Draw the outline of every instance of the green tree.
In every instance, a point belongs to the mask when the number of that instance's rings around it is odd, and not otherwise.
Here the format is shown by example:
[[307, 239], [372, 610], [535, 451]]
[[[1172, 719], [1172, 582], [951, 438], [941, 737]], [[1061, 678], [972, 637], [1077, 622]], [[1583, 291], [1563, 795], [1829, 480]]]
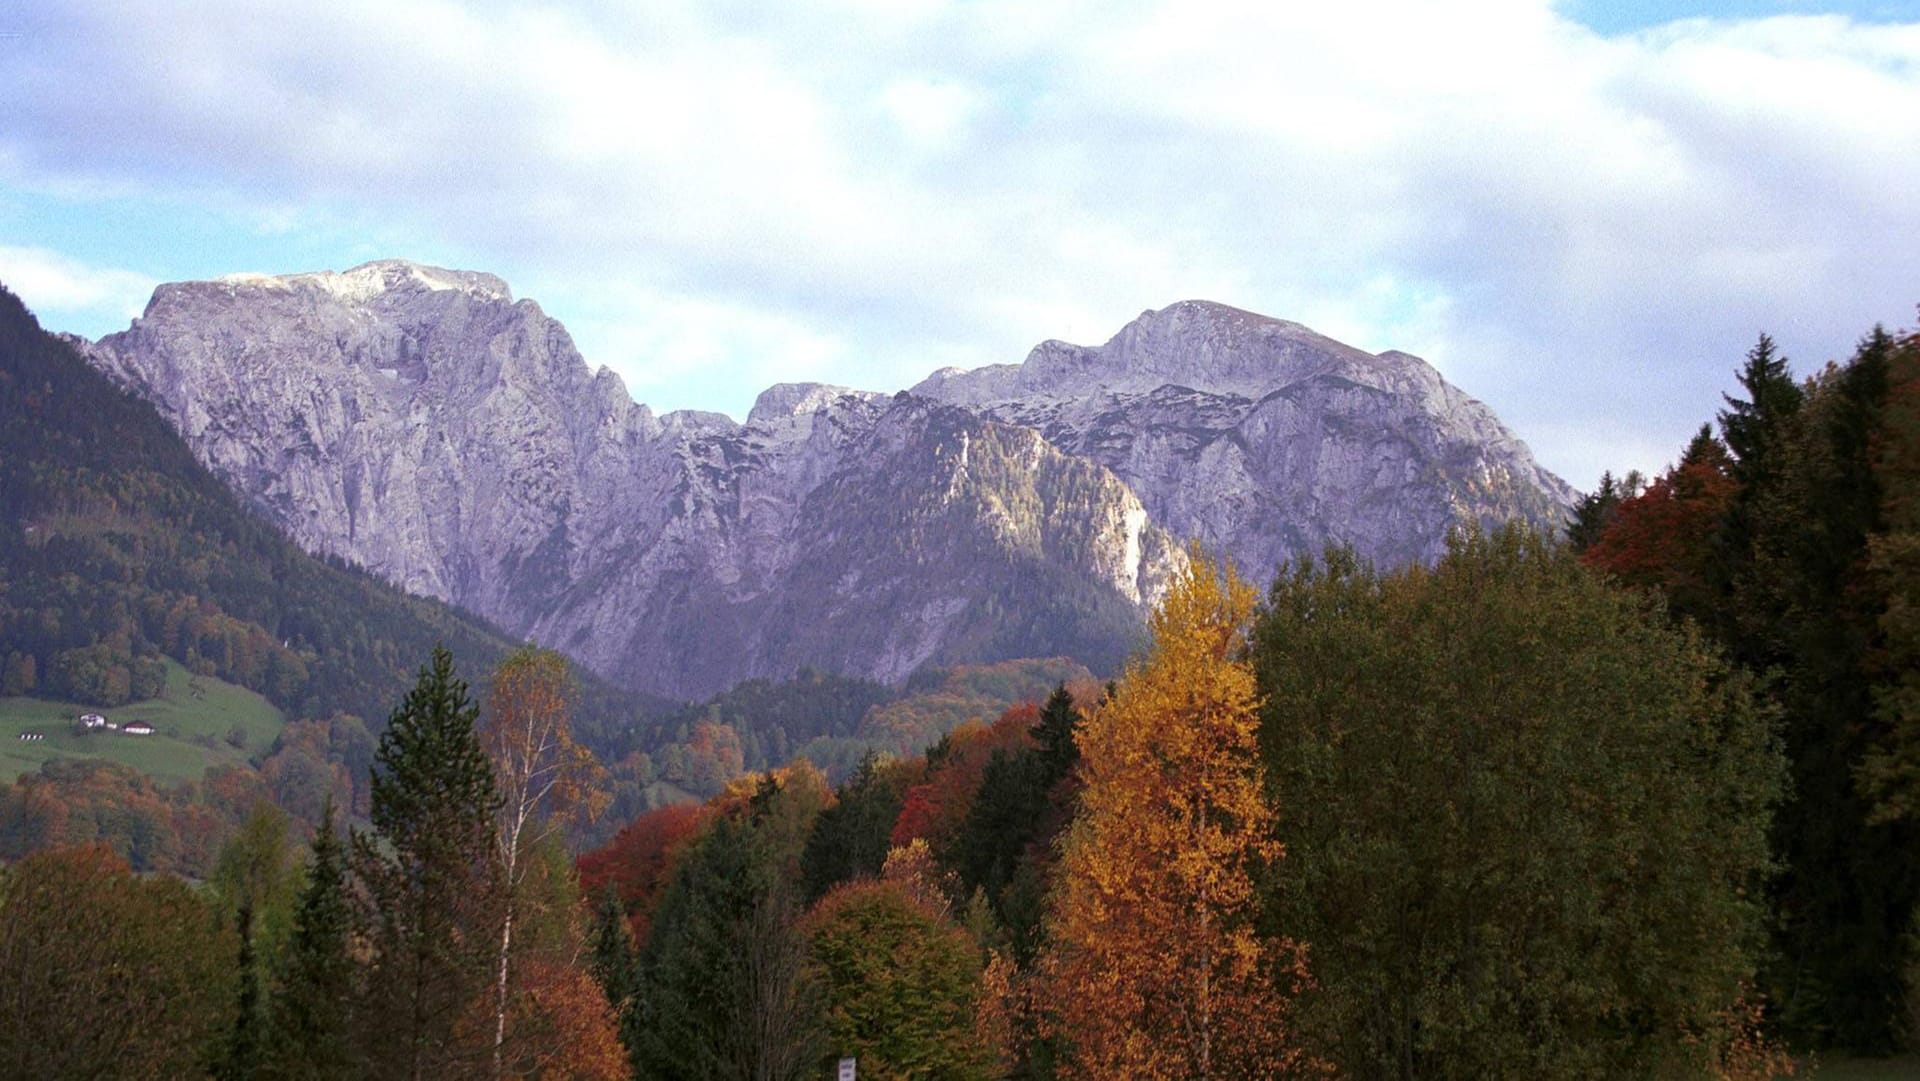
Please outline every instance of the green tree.
[[901, 808], [901, 794], [898, 784], [883, 770], [877, 753], [869, 751], [860, 761], [852, 777], [837, 790], [835, 803], [817, 815], [802, 855], [803, 883], [808, 902], [823, 896], [833, 885], [857, 878], [878, 876], [886, 859], [891, 831]]
[[610, 883], [602, 890], [599, 902], [595, 906], [589, 941], [591, 952], [589, 968], [615, 1015], [622, 1044], [631, 1063], [638, 1040], [638, 999], [641, 992], [639, 956], [617, 888]]
[[231, 917], [239, 940], [238, 993], [228, 1051], [220, 1073], [227, 1078], [251, 1078], [259, 1071], [263, 1044], [263, 987], [287, 933], [296, 881], [287, 846], [287, 815], [269, 804], [259, 804], [222, 848], [215, 867], [214, 886], [224, 914]]
[[730, 801], [680, 857], [658, 909], [643, 958], [636, 1062], [638, 1075], [648, 1078], [735, 1081], [780, 1081], [804, 1077], [818, 1063], [818, 996], [806, 972], [806, 943], [794, 924], [802, 910], [798, 858], [812, 822], [827, 797], [823, 779], [808, 770], [760, 777], [750, 797]]
[[1075, 734], [1080, 718], [1072, 696], [1064, 684], [1058, 684], [1042, 706], [1039, 720], [1031, 731], [1045, 765], [1049, 786], [1067, 776], [1080, 759]]
[[1608, 530], [1622, 504], [1637, 497], [1644, 485], [1644, 480], [1638, 470], [1627, 472], [1624, 478], [1616, 479], [1610, 471], [1603, 472], [1599, 486], [1594, 492], [1582, 496], [1575, 506], [1572, 521], [1568, 524], [1567, 540], [1576, 552], [1585, 552]]
[[1754, 663], [1773, 667], [1776, 697], [1784, 708], [1784, 740], [1791, 768], [1790, 798], [1781, 809], [1774, 842], [1785, 869], [1776, 891], [1781, 962], [1769, 979], [1782, 1017], [1803, 1041], [1880, 1053], [1896, 1045], [1908, 925], [1920, 893], [1920, 822], [1877, 815], [1869, 772], [1881, 743], [1876, 704], [1903, 675], [1886, 664], [1885, 614], [1900, 601], [1897, 583], [1874, 570], [1875, 539], [1889, 533], [1883, 469], [1875, 467], [1879, 450], [1898, 442], [1887, 422], [1892, 339], [1878, 330], [1864, 339], [1847, 365], [1830, 366], [1810, 382], [1792, 418], [1780, 426], [1763, 488], [1743, 505], [1751, 569], [1731, 605], [1739, 615], [1734, 646]]
[[988, 1078], [992, 1052], [974, 1038], [983, 958], [970, 936], [950, 919], [917, 905], [896, 882], [872, 880], [840, 885], [819, 902], [804, 921], [812, 968], [824, 998], [827, 1058], [855, 1056], [862, 1077], [924, 1081], [964, 1081]]
[[351, 954], [352, 911], [348, 900], [346, 856], [334, 827], [334, 809], [330, 798], [324, 806], [321, 825], [314, 834], [289, 941], [281, 958], [268, 1007], [267, 1039], [260, 1076], [278, 1081], [341, 1081], [361, 1075], [352, 1044], [352, 1004], [358, 995], [357, 970]]
[[437, 648], [380, 737], [371, 795], [371, 834], [352, 834], [352, 864], [362, 888], [359, 923], [371, 954], [360, 1026], [363, 1056], [375, 1075], [411, 1079], [469, 1077], [488, 1068], [493, 1050], [491, 1026], [475, 1023], [493, 976], [502, 919], [504, 885], [495, 840], [495, 815], [501, 807], [490, 762], [475, 731], [477, 711], [445, 648]]
[[1271, 925], [1310, 943], [1314, 986], [1299, 998], [1297, 1020], [1311, 1048], [1353, 1078], [1704, 1076], [1726, 1036], [1722, 1018], [1753, 973], [1761, 941], [1769, 811], [1781, 791], [1781, 763], [1768, 712], [1756, 705], [1749, 680], [1641, 596], [1614, 589], [1565, 551], [1512, 527], [1492, 536], [1457, 536], [1439, 565], [1382, 576], [1340, 550], [1283, 574], [1273, 587], [1253, 633], [1252, 654], [1264, 699], [1260, 739], [1287, 857], [1264, 883]]

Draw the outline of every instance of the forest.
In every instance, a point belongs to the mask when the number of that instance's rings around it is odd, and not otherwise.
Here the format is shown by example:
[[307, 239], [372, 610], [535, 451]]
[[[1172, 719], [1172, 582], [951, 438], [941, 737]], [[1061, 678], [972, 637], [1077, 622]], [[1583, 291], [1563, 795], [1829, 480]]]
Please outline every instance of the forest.
[[[1807, 1052], [1893, 1053], [1920, 1036], [1920, 430], [1920, 338], [1873, 330], [1848, 359], [1799, 378], [1763, 336], [1737, 371], [1738, 389], [1662, 476], [1606, 478], [1561, 537], [1461, 530], [1435, 566], [1378, 569], [1337, 548], [1290, 565], [1262, 590], [1198, 550], [1150, 621], [1148, 642], [1110, 683], [1062, 671], [1046, 695], [950, 729], [918, 753], [870, 750], [833, 778], [807, 757], [731, 775], [707, 801], [634, 806], [581, 728], [586, 682], [552, 651], [430, 649], [382, 726], [303, 722], [296, 735], [342, 782], [293, 815], [267, 792], [211, 777], [186, 801], [129, 772], [95, 779], [186, 816], [213, 802], [238, 826], [197, 828], [190, 874], [135, 873], [125, 848], [92, 843], [42, 781], [12, 785], [6, 815], [41, 829], [0, 881], [0, 1069], [17, 1076], [819, 1078], [853, 1057], [863, 1078], [1686, 1077], [1753, 1079], [1792, 1075]], [[861, 688], [810, 676], [827, 740], [886, 706]], [[754, 686], [677, 721], [707, 734], [756, 712], [807, 709]]]

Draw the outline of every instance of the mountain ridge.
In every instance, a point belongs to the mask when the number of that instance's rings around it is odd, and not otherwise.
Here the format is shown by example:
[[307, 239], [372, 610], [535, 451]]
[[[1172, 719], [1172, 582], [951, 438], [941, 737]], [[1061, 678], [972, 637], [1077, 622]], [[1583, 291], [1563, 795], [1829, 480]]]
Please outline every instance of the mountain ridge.
[[1141, 616], [1185, 555], [1175, 538], [1195, 537], [1260, 579], [1293, 556], [1343, 542], [1382, 564], [1433, 558], [1453, 524], [1522, 518], [1555, 529], [1572, 497], [1484, 407], [1406, 353], [1366, 354], [1291, 323], [1200, 300], [1144, 313], [1099, 347], [1044, 341], [1020, 364], [938, 373], [895, 395], [804, 382], [768, 387], [744, 421], [694, 410], [655, 415], [609, 369], [590, 370], [562, 326], [495, 276], [382, 259], [347, 271], [162, 285], [140, 320], [87, 348], [93, 363], [154, 402], [205, 462], [310, 550], [330, 552], [573, 652], [608, 676], [652, 692], [695, 698], [750, 677], [780, 677], [807, 666], [898, 682], [920, 665], [1070, 653], [1110, 672], [1138, 637]]

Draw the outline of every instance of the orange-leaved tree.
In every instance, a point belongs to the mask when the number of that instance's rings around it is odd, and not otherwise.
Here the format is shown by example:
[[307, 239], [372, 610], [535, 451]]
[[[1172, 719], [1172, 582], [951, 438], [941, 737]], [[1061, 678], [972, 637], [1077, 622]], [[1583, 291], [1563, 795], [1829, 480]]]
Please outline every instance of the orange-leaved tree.
[[1152, 651], [1129, 667], [1110, 699], [1091, 714], [1078, 732], [1085, 786], [1063, 849], [1047, 967], [1059, 1012], [1057, 1034], [1068, 1046], [1067, 1072], [1072, 1078], [1272, 1078], [1301, 1065], [1284, 1027], [1287, 999], [1304, 974], [1303, 952], [1291, 943], [1260, 938], [1255, 932], [1252, 874], [1258, 864], [1280, 858], [1256, 756], [1257, 701], [1253, 674], [1242, 654], [1255, 596], [1251, 588], [1197, 550], [1151, 621]]
[[563, 815], [595, 816], [605, 804], [604, 772], [590, 752], [573, 740], [569, 723], [577, 686], [565, 658], [556, 652], [527, 645], [504, 658], [492, 674], [482, 733], [501, 798], [497, 839], [507, 890], [507, 902], [495, 957], [494, 988], [493, 1076], [501, 1077], [510, 999], [510, 968], [522, 885], [530, 868], [529, 849], [552, 834]]

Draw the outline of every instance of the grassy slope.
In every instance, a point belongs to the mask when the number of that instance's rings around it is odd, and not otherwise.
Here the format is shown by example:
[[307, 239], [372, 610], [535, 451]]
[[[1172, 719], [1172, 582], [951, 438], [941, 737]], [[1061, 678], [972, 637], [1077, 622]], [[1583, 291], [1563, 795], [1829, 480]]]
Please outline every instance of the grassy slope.
[[[55, 757], [97, 757], [131, 766], [166, 781], [198, 779], [208, 766], [245, 763], [249, 756], [271, 745], [286, 721], [281, 712], [255, 692], [211, 678], [195, 676], [169, 659], [167, 685], [159, 697], [109, 710], [72, 703], [22, 697], [0, 698], [0, 782], [10, 782]], [[119, 724], [142, 719], [154, 725], [155, 734], [143, 737], [107, 732], [80, 733], [74, 719], [86, 712], [100, 712]], [[243, 746], [236, 749], [225, 737], [237, 728], [246, 734]], [[18, 738], [22, 732], [43, 732], [45, 740], [24, 743]]]

